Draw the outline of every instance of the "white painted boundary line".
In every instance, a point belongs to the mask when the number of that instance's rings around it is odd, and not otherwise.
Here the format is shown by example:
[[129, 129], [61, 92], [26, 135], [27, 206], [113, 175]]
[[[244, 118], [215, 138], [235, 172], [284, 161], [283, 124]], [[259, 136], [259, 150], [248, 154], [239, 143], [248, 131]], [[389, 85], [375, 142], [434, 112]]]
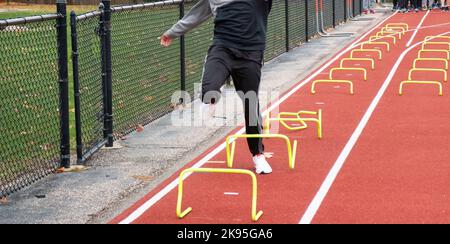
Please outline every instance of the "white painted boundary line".
[[[154, 196], [129, 215], [129, 216], [120, 222], [118, 224], [130, 224], [138, 218], [150, 208], [157, 202], [166, 195], [172, 190], [177, 187], [179, 181], [176, 179], [173, 181]], [[349, 51], [354, 48], [354, 45], [348, 45], [350, 46], [341, 52], [314, 73], [308, 76], [309, 77], [299, 84], [277, 101], [275, 102], [267, 109], [262, 114], [263, 117], [269, 112], [271, 111], [297, 91], [312, 80], [312, 78], [316, 76], [322, 72], [327, 68], [345, 53]], [[225, 143], [222, 143], [216, 148], [198, 162], [191, 167], [194, 168], [200, 168], [208, 161], [220, 152], [225, 149]], [[396, 15], [396, 12], [382, 21], [362, 36], [351, 44], [357, 43], [364, 39], [367, 35], [391, 18]], [[235, 134], [243, 134], [246, 128], [242, 128]], [[189, 173], [185, 175], [185, 179], [193, 173]]]
[[406, 46], [407, 47], [409, 47], [413, 41], [419, 30], [423, 24], [423, 23], [430, 12], [430, 10], [428, 10], [426, 14], [423, 17], [421, 21], [415, 30], [412, 36], [408, 42]]
[[[318, 191], [302, 217], [299, 224], [310, 224], [321, 205], [323, 201], [330, 189], [338, 174], [342, 168], [346, 160], [361, 134], [368, 122], [374, 111], [389, 85], [393, 78], [399, 66], [408, 52], [423, 42], [422, 41], [415, 44], [404, 51], [397, 60], [376, 96], [373, 100], [368, 109], [341, 153], [326, 177]], [[438, 35], [444, 35], [450, 33], [450, 32], [446, 32]]]

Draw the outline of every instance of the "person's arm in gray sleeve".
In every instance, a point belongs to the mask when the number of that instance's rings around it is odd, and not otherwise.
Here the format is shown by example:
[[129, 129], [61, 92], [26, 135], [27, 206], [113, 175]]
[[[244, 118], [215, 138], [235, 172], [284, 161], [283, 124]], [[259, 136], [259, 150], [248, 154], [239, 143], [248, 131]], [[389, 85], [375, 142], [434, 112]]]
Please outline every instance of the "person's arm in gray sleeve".
[[198, 26], [204, 22], [212, 16], [211, 7], [210, 9], [209, 0], [200, 0], [186, 15], [171, 28], [165, 32], [161, 38], [161, 44], [164, 46], [169, 46], [172, 40], [181, 36]]

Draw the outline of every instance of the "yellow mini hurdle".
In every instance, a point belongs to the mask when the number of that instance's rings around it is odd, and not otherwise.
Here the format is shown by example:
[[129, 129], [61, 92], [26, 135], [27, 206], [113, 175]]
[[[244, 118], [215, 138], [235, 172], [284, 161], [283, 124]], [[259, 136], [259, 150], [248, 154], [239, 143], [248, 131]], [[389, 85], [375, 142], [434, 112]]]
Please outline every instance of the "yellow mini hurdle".
[[370, 42], [378, 40], [387, 39], [385, 38], [389, 39], [392, 39], [394, 45], [396, 44], [397, 38], [394, 36], [378, 35], [374, 36], [372, 36], [369, 38], [369, 42]]
[[426, 49], [425, 47], [428, 45], [447, 45], [448, 51], [450, 51], [450, 42], [429, 42], [427, 41], [422, 43], [422, 48], [420, 49], [425, 50], [436, 50], [434, 49]]
[[424, 61], [430, 61], [443, 62], [445, 65], [445, 69], [448, 70], [448, 60], [441, 58], [418, 58], [414, 60], [413, 67], [415, 70], [417, 67], [417, 62]]
[[450, 61], [450, 51], [444, 50], [439, 50], [435, 49], [437, 50], [420, 50], [418, 54], [418, 58], [423, 58], [423, 55], [421, 54], [428, 53], [445, 53], [448, 61], [449, 59]]
[[180, 174], [179, 179], [178, 196], [176, 210], [176, 214], [178, 218], [182, 219], [192, 211], [192, 207], [187, 208], [186, 210], [182, 211], [183, 187], [184, 176], [188, 173], [216, 173], [237, 174], [242, 174], [249, 175], [252, 180], [252, 196], [251, 217], [252, 221], [258, 221], [262, 215], [263, 211], [257, 211], [257, 181], [256, 177], [254, 173], [248, 170], [240, 169], [232, 169], [210, 168], [190, 168], [185, 170]]
[[[229, 168], [233, 168], [235, 149], [235, 140], [239, 138], [276, 138], [284, 140], [286, 143], [287, 150], [288, 154], [289, 166], [290, 170], [295, 168], [295, 163], [297, 147], [297, 140], [293, 140], [293, 145], [291, 148], [291, 143], [289, 138], [287, 136], [279, 134], [243, 134], [241, 135], [232, 135], [227, 137], [226, 142], [227, 165]], [[231, 149], [230, 147], [231, 144]]]
[[402, 28], [404, 35], [409, 29], [409, 25], [405, 23], [388, 23], [390, 24], [386, 24], [385, 28], [391, 29], [396, 28]]
[[317, 80], [313, 81], [311, 88], [311, 92], [312, 94], [316, 94], [316, 92], [315, 88], [316, 84], [321, 83], [335, 83], [340, 84], [344, 83], [345, 84], [349, 84], [350, 92], [351, 95], [355, 94], [354, 93], [354, 89], [353, 82], [348, 80], [326, 80], [322, 79], [324, 80]]
[[424, 68], [423, 68], [414, 68], [410, 70], [409, 73], [408, 79], [411, 80], [412, 80], [412, 74], [416, 72], [439, 72], [444, 74], [444, 81], [446, 81], [448, 80], [447, 71], [443, 69]]
[[359, 71], [363, 72], [365, 82], [366, 80], [367, 82], [367, 70], [364, 68], [360, 68], [352, 67], [348, 68], [344, 67], [340, 67], [338, 68], [332, 68], [329, 74], [329, 79], [332, 80], [333, 80], [333, 75], [335, 71]]
[[385, 36], [387, 34], [394, 36], [398, 35], [398, 39], [401, 40], [402, 38], [402, 34], [404, 34], [400, 31], [396, 31], [392, 30], [393, 31], [388, 30], [384, 30], [384, 29], [376, 33], [376, 35], [381, 35]]
[[382, 60], [382, 52], [380, 50], [376, 49], [355, 49], [351, 51], [350, 58], [354, 58], [354, 54], [357, 53], [370, 52], [374, 52], [378, 54], [378, 60]]
[[450, 36], [427, 36], [425, 39], [425, 41], [428, 41], [432, 39], [447, 39], [449, 43], [450, 41]]
[[374, 59], [370, 58], [345, 58], [341, 59], [340, 63], [340, 67], [343, 68], [344, 68], [343, 64], [347, 61], [367, 61], [371, 63], [371, 69], [374, 70], [375, 68], [375, 63]]
[[[317, 111], [300, 111], [295, 113], [293, 112], [282, 112], [278, 114], [277, 118], [271, 118], [270, 113], [266, 116], [264, 132], [266, 134], [270, 134], [270, 124], [273, 120], [281, 123], [285, 128], [292, 131], [303, 130], [309, 126], [305, 122], [315, 122], [317, 125], [317, 130], [318, 138], [321, 139], [322, 137], [322, 110], [320, 109]], [[300, 123], [300, 126], [292, 126], [286, 123], [289, 122], [296, 122]], [[310, 118], [312, 117], [305, 118], [301, 115], [317, 115], [317, 118]], [[289, 115], [291, 117], [285, 117]]]
[[418, 84], [433, 85], [437, 85], [439, 88], [439, 96], [442, 96], [443, 94], [443, 88], [441, 83], [437, 81], [421, 81], [413, 80], [410, 80], [406, 81], [402, 81], [400, 85], [399, 91], [399, 95], [403, 95], [403, 88], [405, 84]]
[[362, 43], [361, 48], [361, 49], [365, 49], [365, 46], [369, 45], [373, 45], [380, 46], [378, 45], [384, 46], [386, 47], [388, 52], [390, 52], [390, 44], [387, 42], [373, 42], [370, 41]]

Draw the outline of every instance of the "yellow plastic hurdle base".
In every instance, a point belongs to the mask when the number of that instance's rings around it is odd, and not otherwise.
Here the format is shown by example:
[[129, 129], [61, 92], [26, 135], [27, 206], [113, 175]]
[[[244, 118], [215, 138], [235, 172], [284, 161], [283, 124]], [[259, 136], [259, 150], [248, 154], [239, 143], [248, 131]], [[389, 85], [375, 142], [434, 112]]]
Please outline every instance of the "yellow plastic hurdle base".
[[353, 82], [348, 80], [314, 80], [311, 87], [311, 92], [312, 94], [316, 94], [316, 92], [315, 88], [316, 84], [321, 83], [334, 83], [343, 84], [341, 83], [349, 84], [350, 92], [351, 95], [355, 94], [354, 93], [354, 89]]
[[418, 58], [414, 60], [413, 67], [415, 70], [417, 67], [417, 62], [424, 61], [432, 61], [441, 62], [445, 64], [445, 70], [448, 70], [448, 61], [447, 59], [439, 58]]
[[446, 50], [443, 50], [436, 49], [432, 50], [420, 50], [418, 54], [418, 58], [423, 58], [422, 54], [425, 53], [445, 53], [448, 61], [449, 59], [450, 61], [450, 52]]
[[179, 179], [178, 196], [176, 210], [176, 214], [178, 218], [182, 219], [192, 211], [192, 207], [189, 207], [182, 212], [183, 187], [183, 183], [186, 173], [216, 173], [237, 174], [242, 174], [249, 175], [252, 179], [252, 202], [251, 217], [254, 222], [258, 221], [262, 215], [263, 211], [257, 211], [257, 181], [256, 177], [254, 173], [248, 170], [240, 169], [234, 169], [212, 168], [190, 168], [185, 170], [180, 174]]
[[439, 96], [442, 96], [443, 94], [443, 88], [441, 83], [437, 81], [421, 81], [409, 80], [407, 81], [402, 81], [400, 85], [399, 91], [399, 95], [403, 95], [403, 88], [405, 84], [418, 84], [433, 85], [437, 85], [439, 88]]
[[409, 73], [408, 79], [411, 80], [412, 80], [412, 74], [416, 72], [439, 72], [444, 74], [444, 81], [446, 82], [448, 79], [447, 71], [443, 69], [424, 68], [423, 68], [414, 68], [410, 70]]
[[340, 67], [338, 68], [332, 68], [329, 74], [329, 79], [332, 80], [333, 80], [333, 75], [335, 71], [359, 71], [363, 72], [365, 82], [366, 80], [367, 82], [367, 70], [364, 68], [360, 68], [350, 67], [348, 68], [344, 67]]
[[[232, 135], [227, 137], [226, 142], [227, 165], [230, 168], [232, 168], [234, 163], [235, 147], [235, 140], [239, 138], [274, 138], [283, 139], [286, 143], [287, 150], [289, 163], [289, 167], [290, 169], [294, 169], [295, 167], [295, 163], [297, 147], [297, 140], [293, 140], [293, 145], [291, 148], [291, 143], [289, 138], [287, 136], [279, 134], [244, 134], [240, 135]], [[231, 149], [230, 147], [231, 144]]]
[[[322, 139], [323, 135], [322, 130], [322, 110], [320, 109], [317, 111], [300, 111], [295, 113], [293, 112], [283, 112], [279, 113], [277, 118], [271, 118], [269, 113], [266, 118], [265, 123], [264, 134], [270, 134], [270, 124], [273, 120], [281, 123], [285, 128], [292, 131], [303, 130], [309, 126], [305, 122], [313, 122], [317, 124], [317, 129], [318, 139]], [[301, 124], [300, 126], [292, 126], [286, 123], [289, 122], [297, 122]], [[302, 115], [317, 115], [317, 118], [303, 118]], [[286, 116], [292, 116], [290, 117], [284, 117]]]
[[381, 50], [375, 49], [355, 49], [351, 51], [351, 53], [350, 58], [354, 58], [354, 54], [358, 52], [360, 53], [367, 52], [374, 52], [378, 54], [378, 60], [382, 60], [382, 54]]

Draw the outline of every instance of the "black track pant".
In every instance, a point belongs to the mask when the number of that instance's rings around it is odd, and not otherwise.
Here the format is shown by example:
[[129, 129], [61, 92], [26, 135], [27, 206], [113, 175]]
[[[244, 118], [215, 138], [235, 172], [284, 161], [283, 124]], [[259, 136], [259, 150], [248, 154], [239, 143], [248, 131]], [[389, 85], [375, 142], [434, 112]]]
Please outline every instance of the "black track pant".
[[[204, 68], [204, 72], [202, 80], [202, 101], [205, 103], [215, 103], [219, 100], [220, 94], [220, 89], [231, 74], [236, 89], [244, 103], [244, 107], [246, 124], [246, 134], [262, 134], [262, 121], [257, 94], [258, 94], [261, 77], [261, 71], [263, 55], [263, 51], [243, 51], [231, 48], [227, 48], [222, 46], [211, 46], [208, 51], [208, 54]], [[250, 152], [254, 155], [260, 154], [264, 152], [264, 146], [260, 138], [247, 139]]]
[[398, 1], [399, 7], [400, 8], [407, 8], [408, 6], [408, 0], [400, 0]]
[[412, 0], [410, 1], [413, 8], [417, 9], [421, 8], [422, 0]]

